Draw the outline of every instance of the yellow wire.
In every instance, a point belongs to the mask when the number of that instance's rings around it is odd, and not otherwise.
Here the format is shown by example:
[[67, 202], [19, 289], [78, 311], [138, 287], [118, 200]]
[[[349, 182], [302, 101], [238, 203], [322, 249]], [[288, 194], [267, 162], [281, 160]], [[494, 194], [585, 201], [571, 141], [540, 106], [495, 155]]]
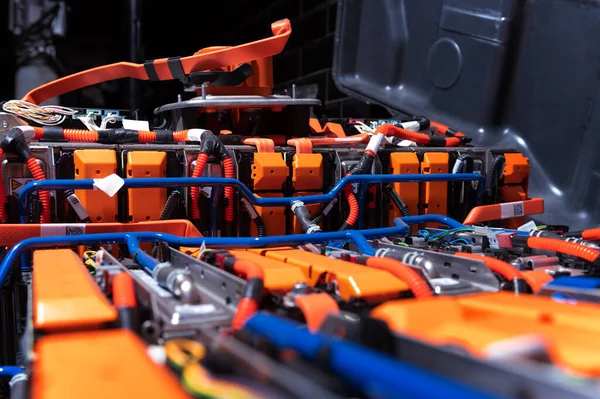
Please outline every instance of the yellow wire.
[[179, 370], [191, 362], [196, 363], [204, 358], [206, 351], [205, 346], [196, 341], [188, 339], [173, 339], [166, 342], [164, 346], [169, 363]]
[[258, 396], [247, 388], [237, 384], [212, 378], [208, 372], [198, 363], [190, 363], [183, 369], [182, 376], [183, 383], [187, 390], [194, 395], [206, 398], [233, 399], [260, 399], [260, 396]]

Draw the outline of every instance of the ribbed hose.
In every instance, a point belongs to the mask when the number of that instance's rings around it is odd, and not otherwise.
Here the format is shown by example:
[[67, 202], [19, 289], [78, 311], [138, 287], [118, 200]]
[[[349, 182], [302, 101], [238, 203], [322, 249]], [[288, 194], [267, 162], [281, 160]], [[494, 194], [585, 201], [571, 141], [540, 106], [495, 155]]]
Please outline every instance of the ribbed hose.
[[173, 190], [169, 196], [165, 204], [161, 213], [160, 220], [166, 220], [170, 219], [181, 198], [181, 193], [177, 190]]
[[[0, 223], [6, 223], [8, 219], [6, 212], [6, 207], [7, 197], [5, 189], [2, 169], [0, 166]], [[0, 147], [0, 162], [2, 162], [4, 154], [4, 150]]]
[[[224, 195], [227, 201], [225, 209], [225, 221], [230, 223], [234, 221], [234, 189], [230, 186], [226, 186], [224, 190]], [[235, 171], [232, 158], [228, 157], [223, 160], [224, 178], [235, 178]]]
[[490, 198], [494, 196], [497, 183], [498, 174], [504, 166], [505, 162], [505, 157], [501, 155], [494, 158], [488, 171], [486, 178], [486, 192]]
[[352, 190], [352, 186], [346, 186], [344, 189], [344, 194], [346, 199], [349, 206], [349, 214], [345, 222], [346, 227], [350, 227], [350, 228], [354, 226], [358, 218], [359, 214], [359, 205], [357, 200]]
[[596, 228], [592, 229], [584, 230], [581, 235], [584, 240], [592, 241], [599, 240], [600, 240], [600, 228]]
[[138, 141], [141, 143], [151, 143], [155, 142], [157, 137], [156, 132], [148, 131], [138, 131]]
[[[41, 220], [39, 221], [43, 224], [52, 222], [51, 213], [51, 203], [50, 192], [45, 190], [40, 190], [38, 194], [40, 202], [42, 206]], [[45, 175], [41, 168], [34, 157], [31, 157], [26, 160], [26, 164], [28, 167], [33, 177], [36, 181], [46, 180]]]
[[173, 132], [173, 138], [175, 142], [186, 142], [187, 140], [187, 138], [188, 130], [183, 130], [181, 131], [177, 131]]
[[415, 297], [419, 299], [432, 297], [433, 294], [429, 285], [416, 271], [409, 266], [395, 259], [374, 257], [369, 257], [366, 262], [366, 266], [374, 268], [384, 270], [388, 272], [407, 284]]
[[556, 252], [581, 258], [591, 263], [597, 261], [600, 255], [600, 251], [577, 243], [569, 242], [558, 239], [538, 237], [529, 237], [527, 240], [527, 245], [529, 248], [552, 251]]
[[[195, 186], [190, 188], [191, 207], [190, 208], [191, 217], [192, 221], [200, 219], [200, 209], [199, 200], [200, 196], [199, 191], [199, 187]], [[198, 156], [195, 167], [192, 174], [192, 178], [200, 178], [202, 175], [205, 167], [208, 160], [208, 154], [204, 153], [200, 153]]]
[[391, 184], [387, 184], [384, 188], [385, 192], [389, 199], [393, 202], [404, 217], [410, 216], [410, 211], [397, 192], [396, 192]]
[[258, 237], [264, 237], [266, 234], [266, 227], [262, 218], [260, 216], [254, 219], [253, 219], [257, 229], [257, 233]]
[[317, 225], [321, 223], [325, 216], [323, 213], [319, 213], [312, 221], [312, 223]]
[[79, 142], [85, 142], [94, 143], [98, 141], [98, 132], [89, 130], [79, 129], [63, 129], [63, 135], [64, 139], [68, 141]]

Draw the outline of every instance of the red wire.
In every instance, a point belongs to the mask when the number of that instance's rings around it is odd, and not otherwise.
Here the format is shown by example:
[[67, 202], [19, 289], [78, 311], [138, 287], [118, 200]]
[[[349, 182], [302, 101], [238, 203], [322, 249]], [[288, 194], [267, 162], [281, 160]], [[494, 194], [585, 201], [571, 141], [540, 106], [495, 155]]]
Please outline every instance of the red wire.
[[349, 185], [344, 188], [344, 193], [350, 209], [349, 214], [346, 220], [346, 224], [350, 226], [354, 226], [358, 218], [359, 214], [359, 205], [357, 200], [352, 190], [352, 186]]
[[[194, 186], [190, 188], [191, 208], [191, 216], [192, 220], [200, 219], [199, 192], [199, 187]], [[205, 167], [208, 160], [208, 154], [204, 153], [200, 153], [198, 156], [195, 167], [192, 174], [192, 178], [198, 178], [202, 176]]]
[[[38, 195], [39, 195], [39, 200], [42, 206], [41, 223], [51, 223], [51, 202], [50, 195], [49, 191], [41, 190]], [[38, 181], [46, 180], [44, 173], [34, 157], [31, 157], [26, 160], [26, 163], [34, 179]]]
[[[234, 222], [234, 189], [230, 186], [226, 186], [224, 190], [224, 195], [227, 200], [227, 204], [225, 210], [225, 221], [230, 222]], [[223, 160], [224, 178], [235, 178], [235, 171], [232, 158], [230, 157]]]

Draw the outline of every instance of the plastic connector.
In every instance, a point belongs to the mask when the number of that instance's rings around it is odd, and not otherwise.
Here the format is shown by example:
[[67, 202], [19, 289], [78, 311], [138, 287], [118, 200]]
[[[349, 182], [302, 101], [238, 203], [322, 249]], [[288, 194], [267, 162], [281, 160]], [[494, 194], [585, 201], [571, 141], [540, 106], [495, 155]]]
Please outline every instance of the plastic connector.
[[22, 131], [18, 128], [12, 128], [2, 139], [0, 145], [4, 151], [14, 154], [20, 157], [25, 160], [33, 156], [28, 146], [24, 135]]
[[291, 205], [291, 209], [297, 218], [302, 227], [303, 231], [309, 234], [320, 232], [321, 228], [311, 220], [311, 216], [308, 210], [302, 201], [294, 201]]

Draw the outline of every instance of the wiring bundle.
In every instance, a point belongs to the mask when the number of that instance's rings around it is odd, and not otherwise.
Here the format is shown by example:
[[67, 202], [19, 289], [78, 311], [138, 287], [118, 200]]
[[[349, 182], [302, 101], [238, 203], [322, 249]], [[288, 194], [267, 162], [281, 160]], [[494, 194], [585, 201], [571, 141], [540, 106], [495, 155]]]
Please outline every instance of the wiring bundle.
[[[23, 99], [5, 102], [2, 109], [18, 118], [0, 138], [0, 156], [9, 165], [0, 172], [0, 245], [3, 255], [0, 265], [0, 306], [3, 311], [0, 388], [12, 398], [107, 397], [299, 398], [400, 397], [406, 398], [597, 397], [600, 364], [597, 358], [600, 308], [600, 234], [597, 229], [573, 232], [562, 226], [539, 226], [529, 217], [544, 213], [544, 199], [528, 197], [529, 161], [518, 150], [474, 148], [468, 135], [421, 115], [382, 120], [359, 119], [319, 120], [309, 117], [318, 100], [273, 94], [272, 57], [282, 51], [292, 30], [288, 19], [272, 23], [272, 37], [238, 46], [203, 49], [190, 56], [159, 59], [139, 64], [117, 63], [67, 76], [30, 91]], [[151, 81], [180, 79], [197, 97], [156, 108], [154, 125], [116, 111], [40, 106], [45, 100], [118, 77]]]

